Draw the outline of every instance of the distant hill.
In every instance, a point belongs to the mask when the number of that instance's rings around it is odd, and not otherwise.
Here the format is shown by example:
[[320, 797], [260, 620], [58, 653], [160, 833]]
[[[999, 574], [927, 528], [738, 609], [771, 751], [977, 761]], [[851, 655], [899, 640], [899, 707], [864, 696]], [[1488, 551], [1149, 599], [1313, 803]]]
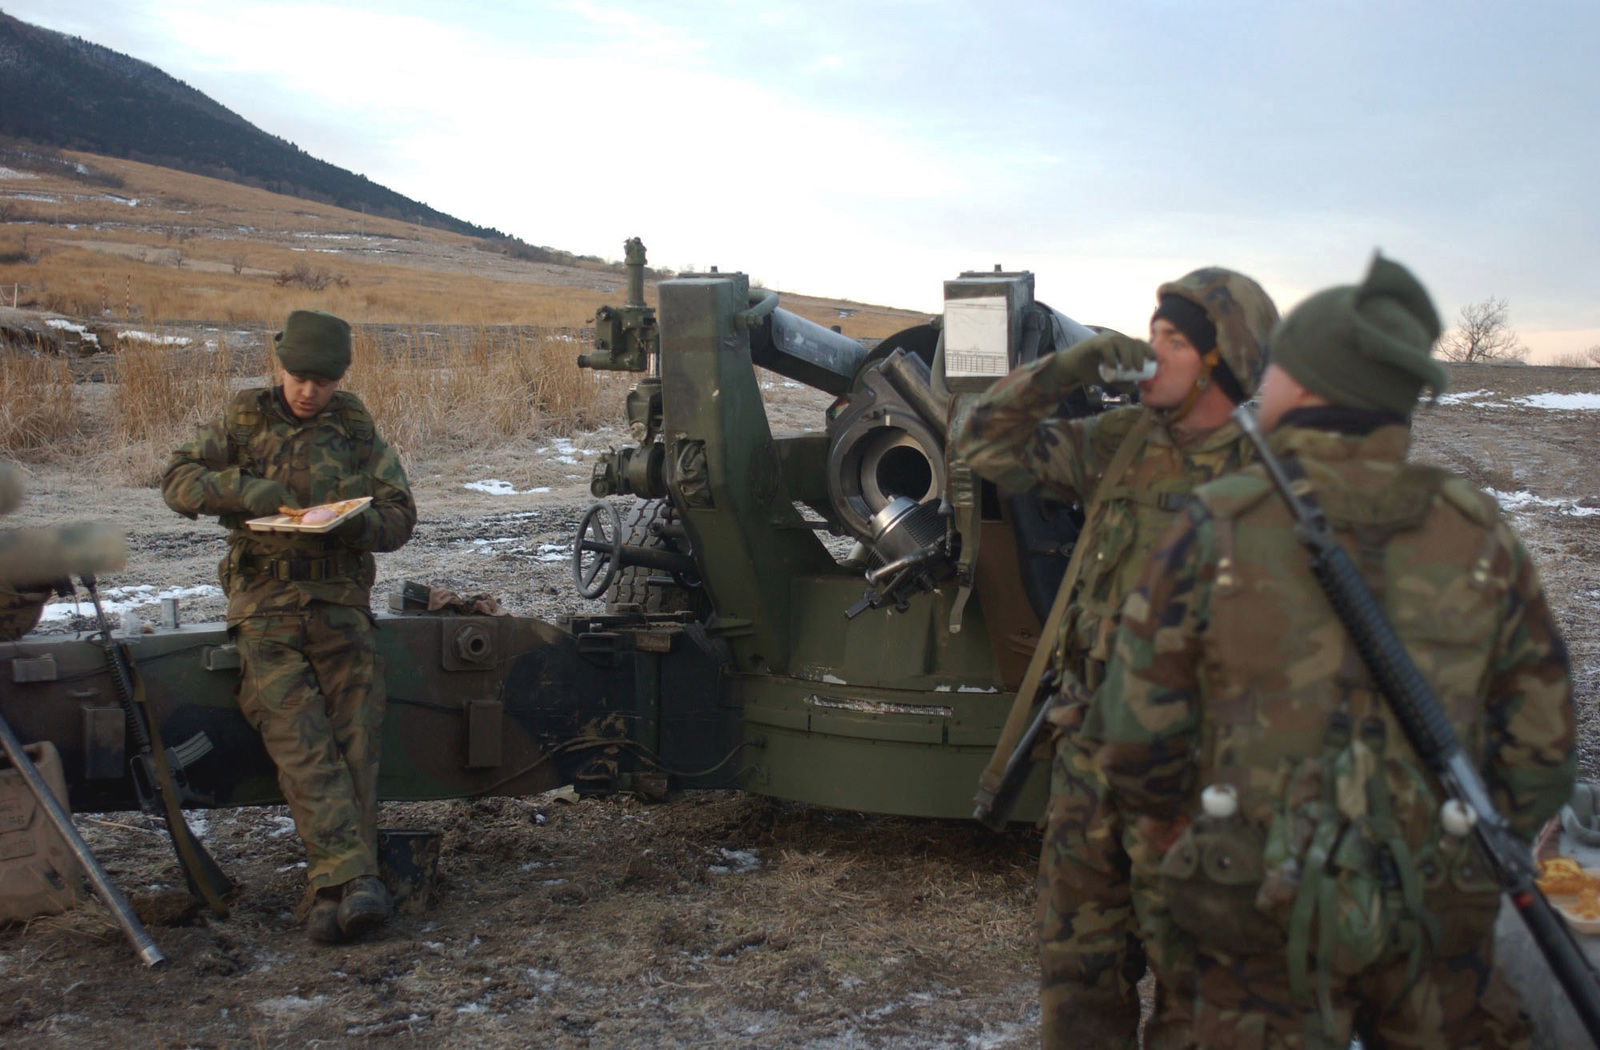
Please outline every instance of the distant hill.
[[288, 141], [266, 133], [202, 93], [145, 62], [82, 39], [24, 23], [0, 11], [0, 135], [56, 147], [122, 157], [240, 183], [327, 204], [479, 237], [501, 238], [499, 231], [473, 225], [403, 196], [362, 176], [312, 157]]

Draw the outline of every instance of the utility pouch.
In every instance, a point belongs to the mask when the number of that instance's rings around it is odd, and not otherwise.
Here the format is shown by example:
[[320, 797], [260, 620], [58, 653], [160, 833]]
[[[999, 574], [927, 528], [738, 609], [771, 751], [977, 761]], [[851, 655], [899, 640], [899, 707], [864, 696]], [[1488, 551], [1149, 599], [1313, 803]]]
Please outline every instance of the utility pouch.
[[1229, 954], [1258, 954], [1281, 949], [1287, 940], [1283, 929], [1257, 908], [1256, 902], [1265, 874], [1264, 853], [1265, 831], [1238, 814], [1225, 818], [1198, 816], [1163, 857], [1157, 873], [1174, 923], [1194, 937], [1201, 946]]
[[1476, 948], [1492, 933], [1500, 909], [1502, 888], [1475, 838], [1462, 838], [1443, 833], [1436, 823], [1431, 841], [1418, 854], [1418, 869], [1423, 879], [1422, 898], [1432, 914], [1450, 916], [1449, 923], [1440, 923], [1435, 951], [1440, 958], [1449, 958]]

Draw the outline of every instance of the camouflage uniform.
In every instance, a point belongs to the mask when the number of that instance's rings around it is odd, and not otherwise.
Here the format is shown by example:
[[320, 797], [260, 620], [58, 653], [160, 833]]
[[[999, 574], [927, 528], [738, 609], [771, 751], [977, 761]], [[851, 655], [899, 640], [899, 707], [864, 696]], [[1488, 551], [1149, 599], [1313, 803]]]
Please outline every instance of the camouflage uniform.
[[[376, 875], [376, 790], [384, 693], [369, 604], [376, 566], [371, 552], [395, 550], [408, 541], [416, 520], [415, 506], [399, 458], [380, 437], [360, 400], [337, 390], [325, 409], [307, 421], [296, 419], [277, 388], [244, 390], [231, 403], [221, 424], [200, 426], [194, 438], [175, 452], [162, 479], [167, 505], [189, 517], [214, 513], [228, 529], [229, 550], [218, 569], [229, 600], [227, 618], [239, 647], [243, 668], [238, 697], [241, 710], [257, 728], [278, 769], [280, 785], [307, 851], [309, 890], [341, 885], [358, 876]], [[246, 530], [241, 488], [254, 477], [280, 482], [303, 507], [368, 495], [374, 500], [361, 515], [328, 534], [257, 532]]]
[[[1443, 834], [1434, 815], [1442, 798], [1410, 747], [1312, 574], [1288, 509], [1258, 467], [1199, 489], [1186, 514], [1163, 538], [1123, 609], [1100, 708], [1101, 767], [1118, 807], [1163, 821], [1195, 814], [1198, 788], [1225, 784], [1238, 792], [1238, 814], [1224, 821], [1198, 816], [1162, 863], [1164, 899], [1176, 922], [1206, 931], [1199, 937], [1197, 1035], [1202, 1046], [1346, 1047], [1355, 1028], [1368, 1046], [1498, 1046], [1521, 1039], [1516, 1000], [1493, 965], [1493, 928], [1500, 892], [1474, 842]], [[1491, 498], [1445, 472], [1404, 463], [1410, 430], [1399, 422], [1351, 421], [1348, 410], [1309, 409], [1286, 415], [1271, 441], [1276, 453], [1298, 459], [1320, 504], [1443, 705], [1468, 755], [1476, 755], [1504, 813], [1523, 835], [1535, 831], [1569, 796], [1576, 768], [1568, 659], [1532, 562]], [[1307, 860], [1308, 813], [1367, 822], [1343, 827], [1388, 828], [1382, 841], [1422, 899], [1390, 942], [1375, 937], [1369, 960], [1345, 958], [1308, 936], [1295, 912], [1314, 871], [1344, 871], [1321, 882], [1333, 896], [1360, 889], [1361, 869]], [[1361, 932], [1347, 912], [1337, 922], [1339, 946]], [[1370, 880], [1383, 901], [1396, 892], [1391, 876]]]
[[[1088, 699], [1100, 684], [1120, 605], [1156, 540], [1181, 508], [1193, 487], [1240, 467], [1250, 447], [1232, 422], [1185, 440], [1166, 413], [1132, 406], [1069, 422], [1054, 417], [1066, 392], [1047, 357], [1007, 375], [982, 396], [953, 440], [954, 456], [1011, 492], [1038, 487], [1068, 502], [1098, 497], [1100, 505], [1078, 540], [1089, 545], [1074, 597], [1056, 640], [1055, 667]], [[1043, 1046], [1120, 1047], [1137, 1045], [1140, 1005], [1136, 988], [1148, 961], [1160, 980], [1157, 1015], [1146, 1041], [1182, 1045], [1189, 1018], [1183, 946], [1163, 936], [1143, 944], [1134, 917], [1153, 912], [1153, 857], [1107, 803], [1092, 751], [1080, 744], [1076, 730], [1084, 708], [1071, 706], [1058, 718], [1039, 882], [1037, 930], [1040, 946]], [[1269, 298], [1249, 278], [1211, 267], [1159, 288], [1159, 295], [1178, 294], [1202, 306], [1217, 330], [1217, 348], [1251, 390], [1263, 364], [1265, 337], [1278, 316]], [[1149, 427], [1125, 472], [1104, 493], [1096, 490], [1123, 441]]]

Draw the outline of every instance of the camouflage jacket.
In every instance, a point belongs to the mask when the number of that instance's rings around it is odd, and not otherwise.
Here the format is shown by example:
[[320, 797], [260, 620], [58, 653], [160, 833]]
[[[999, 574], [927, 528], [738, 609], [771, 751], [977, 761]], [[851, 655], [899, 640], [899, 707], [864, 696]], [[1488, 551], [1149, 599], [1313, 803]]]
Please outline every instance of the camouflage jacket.
[[[1121, 806], [1160, 818], [1196, 811], [1197, 788], [1217, 782], [1235, 787], [1245, 819], [1263, 827], [1287, 777], [1317, 759], [1333, 711], [1387, 723], [1383, 763], [1402, 831], [1412, 845], [1426, 838], [1441, 800], [1316, 582], [1287, 508], [1258, 466], [1199, 489], [1184, 517], [1164, 536], [1125, 605], [1096, 715], [1084, 732], [1101, 740], [1101, 767]], [[1524, 835], [1538, 828], [1568, 798], [1575, 776], [1575, 726], [1567, 654], [1530, 558], [1490, 497], [1447, 472], [1405, 463], [1409, 429], [1392, 424], [1355, 436], [1288, 425], [1271, 435], [1275, 452], [1298, 459], [1340, 541], [1351, 553], [1413, 659], [1432, 686], [1469, 755], [1475, 755], [1508, 820]]]
[[[396, 550], [409, 540], [416, 521], [415, 504], [398, 457], [381, 438], [361, 401], [349, 392], [336, 391], [326, 410], [303, 422], [292, 415], [276, 389], [254, 388], [236, 395], [220, 424], [200, 425], [193, 439], [175, 451], [162, 476], [163, 495], [170, 508], [193, 519], [201, 514], [216, 515], [228, 529], [229, 553], [218, 568], [229, 601], [228, 623], [235, 624], [248, 616], [297, 610], [314, 600], [367, 608], [376, 571], [372, 552]], [[305, 506], [364, 496], [374, 497], [354, 528], [347, 526], [328, 534], [254, 532], [243, 526], [250, 514], [240, 501], [241, 483], [254, 476], [279, 481]], [[287, 566], [310, 571], [283, 572]]]
[[[1249, 444], [1231, 421], [1189, 442], [1154, 419], [1146, 438], [1121, 478], [1105, 493], [1095, 520], [1087, 522], [1078, 542], [1088, 544], [1072, 606], [1068, 609], [1057, 644], [1067, 670], [1091, 688], [1097, 684], [1106, 660], [1119, 606], [1156, 541], [1180, 511], [1194, 487], [1239, 467], [1250, 454]], [[957, 454], [976, 471], [1012, 491], [1024, 491], [1036, 485], [1064, 501], [1093, 498], [1111, 460], [1148, 409], [1129, 406], [1084, 419], [1064, 420], [1051, 417], [1065, 392], [1050, 377], [1047, 359], [1012, 373], [986, 392], [955, 438]]]

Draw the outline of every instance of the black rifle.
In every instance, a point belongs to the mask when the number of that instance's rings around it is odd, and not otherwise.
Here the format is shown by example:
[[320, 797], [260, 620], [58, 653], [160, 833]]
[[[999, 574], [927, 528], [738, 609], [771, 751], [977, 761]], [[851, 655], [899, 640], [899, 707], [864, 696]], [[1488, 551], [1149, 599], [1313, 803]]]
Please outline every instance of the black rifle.
[[1036, 692], [1038, 697], [1026, 728], [1006, 762], [997, 787], [992, 795], [980, 791], [973, 817], [996, 832], [1006, 828], [1018, 796], [1031, 774], [1034, 764], [1033, 753], [1048, 716], [1060, 695], [1054, 688], [1059, 678], [1056, 669], [1050, 667], [1041, 674]]
[[1463, 750], [1455, 732], [1427, 681], [1422, 677], [1351, 558], [1337, 542], [1308, 485], [1297, 484], [1285, 463], [1272, 454], [1249, 406], [1240, 406], [1232, 416], [1255, 447], [1265, 470], [1296, 518], [1296, 536], [1310, 554], [1312, 571], [1400, 723], [1411, 746], [1452, 798], [1463, 805], [1481, 848], [1596, 1045], [1600, 1047], [1600, 977], [1536, 884], [1537, 872], [1529, 846], [1518, 838], [1495, 807], [1482, 776]]
[[142, 686], [126, 648], [113, 638], [92, 574], [81, 577], [91, 597], [116, 692], [137, 751], [130, 760], [130, 772], [144, 811], [163, 816], [191, 893], [205, 901], [217, 918], [227, 918], [228, 909], [222, 898], [235, 887], [189, 828], [180, 809], [184, 794], [174, 778], [170, 750], [159, 743], [159, 726], [150, 718]]
[[153, 967], [165, 965], [166, 960], [136, 916], [125, 898], [111, 881], [108, 874], [80, 835], [67, 812], [58, 800], [25, 751], [24, 746], [4, 718], [0, 716], [0, 748], [22, 776], [27, 787], [83, 868], [95, 890], [107, 907], [145, 965]]

